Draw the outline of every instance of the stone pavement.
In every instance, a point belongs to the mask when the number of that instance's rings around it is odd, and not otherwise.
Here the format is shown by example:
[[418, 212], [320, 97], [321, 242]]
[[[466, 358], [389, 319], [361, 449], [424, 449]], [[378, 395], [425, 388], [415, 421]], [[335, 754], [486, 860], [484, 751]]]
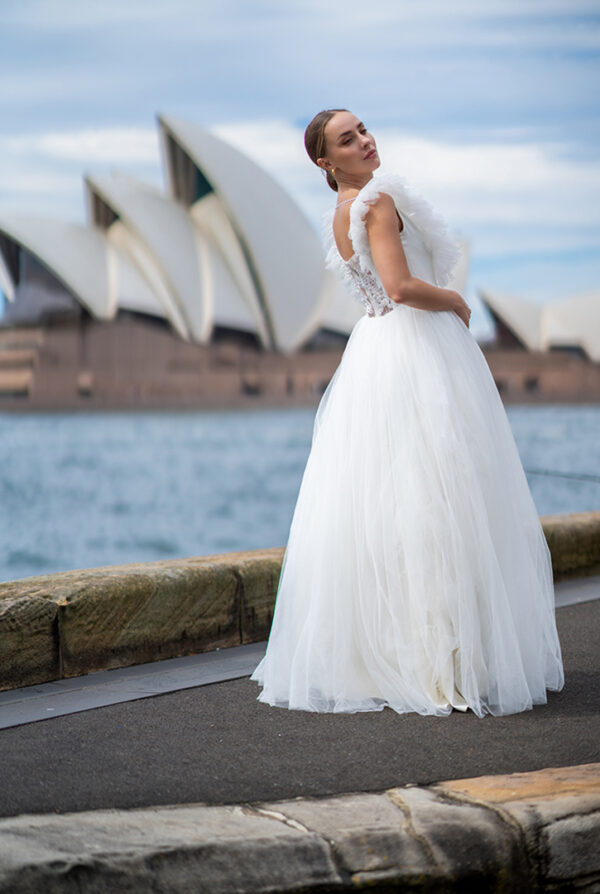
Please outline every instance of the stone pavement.
[[548, 703], [518, 715], [478, 718], [457, 711], [445, 718], [395, 714], [389, 710], [351, 715], [322, 715], [272, 708], [257, 701], [258, 687], [246, 677], [1, 730], [0, 842], [0, 894], [27, 892], [204, 891], [215, 892], [387, 890], [440, 891], [600, 891], [600, 677], [598, 646], [600, 599], [557, 608], [557, 619], [565, 663], [566, 685], [561, 693], [549, 693]]
[[0, 894], [138, 892], [229, 894], [236, 892], [399, 891], [470, 891], [475, 892], [600, 891], [600, 764], [565, 769], [441, 783], [427, 787], [397, 787], [378, 793], [226, 806], [196, 806], [22, 817], [0, 820]]
[[598, 647], [600, 599], [557, 609], [557, 621], [564, 659], [566, 683], [562, 692], [548, 694], [548, 703], [516, 715], [482, 718], [456, 711], [447, 717], [424, 717], [413, 713], [400, 715], [390, 710], [352, 714], [321, 714], [270, 707], [256, 700], [260, 688], [247, 677], [69, 715], [0, 731], [3, 776], [0, 792], [0, 815], [113, 808], [127, 808], [191, 802], [228, 803], [379, 790], [410, 783], [429, 785], [441, 780], [581, 764], [600, 761], [600, 673]]

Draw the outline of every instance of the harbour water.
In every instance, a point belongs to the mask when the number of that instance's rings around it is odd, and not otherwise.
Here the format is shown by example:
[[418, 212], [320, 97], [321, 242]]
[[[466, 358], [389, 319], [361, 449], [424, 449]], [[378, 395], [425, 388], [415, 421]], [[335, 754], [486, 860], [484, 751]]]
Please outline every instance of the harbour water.
[[[183, 413], [0, 414], [0, 581], [63, 570], [285, 545], [300, 483], [310, 448], [315, 407]], [[600, 509], [600, 405], [511, 405], [506, 409], [539, 515]]]

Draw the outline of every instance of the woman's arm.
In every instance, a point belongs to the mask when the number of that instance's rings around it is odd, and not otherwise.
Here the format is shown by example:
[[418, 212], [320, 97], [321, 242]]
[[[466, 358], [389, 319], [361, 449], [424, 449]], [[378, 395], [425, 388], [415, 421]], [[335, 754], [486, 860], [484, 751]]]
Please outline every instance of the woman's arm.
[[381, 193], [375, 202], [370, 206], [366, 216], [365, 222], [372, 257], [385, 291], [393, 301], [421, 309], [435, 311], [454, 310], [468, 327], [471, 310], [459, 293], [453, 290], [440, 288], [415, 277], [410, 272], [402, 244], [395, 204], [391, 196]]

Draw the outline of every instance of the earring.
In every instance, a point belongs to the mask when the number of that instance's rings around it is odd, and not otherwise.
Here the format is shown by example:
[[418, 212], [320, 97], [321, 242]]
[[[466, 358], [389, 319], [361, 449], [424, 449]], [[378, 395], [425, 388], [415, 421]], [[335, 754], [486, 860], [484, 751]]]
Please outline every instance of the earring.
[[335, 168], [333, 167], [332, 166], [331, 173], [335, 180]]

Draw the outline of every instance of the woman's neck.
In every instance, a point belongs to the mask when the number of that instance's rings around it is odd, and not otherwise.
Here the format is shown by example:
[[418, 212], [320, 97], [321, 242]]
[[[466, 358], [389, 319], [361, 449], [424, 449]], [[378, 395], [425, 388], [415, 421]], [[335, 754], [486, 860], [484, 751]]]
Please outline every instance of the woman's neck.
[[373, 178], [373, 174], [371, 173], [365, 175], [349, 175], [345, 174], [340, 178], [335, 177], [338, 185], [338, 195], [344, 194], [351, 190], [360, 190]]

